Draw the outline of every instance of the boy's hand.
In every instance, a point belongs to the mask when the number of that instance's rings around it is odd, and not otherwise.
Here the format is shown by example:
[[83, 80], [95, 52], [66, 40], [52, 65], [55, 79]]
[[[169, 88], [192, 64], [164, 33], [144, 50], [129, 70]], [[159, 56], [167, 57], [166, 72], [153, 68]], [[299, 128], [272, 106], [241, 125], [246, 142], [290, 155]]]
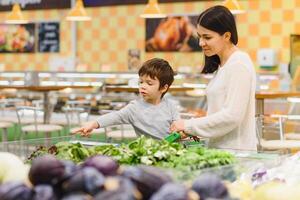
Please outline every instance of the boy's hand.
[[80, 134], [80, 135], [85, 137], [90, 136], [90, 135], [94, 128], [95, 129], [99, 127], [99, 126], [97, 122], [95, 121], [91, 121], [93, 122], [89, 122], [87, 123], [83, 126], [79, 128], [75, 129], [74, 128], [71, 132], [71, 134]]
[[184, 120], [179, 120], [175, 121], [171, 124], [170, 128], [170, 132], [183, 132], [184, 130]]

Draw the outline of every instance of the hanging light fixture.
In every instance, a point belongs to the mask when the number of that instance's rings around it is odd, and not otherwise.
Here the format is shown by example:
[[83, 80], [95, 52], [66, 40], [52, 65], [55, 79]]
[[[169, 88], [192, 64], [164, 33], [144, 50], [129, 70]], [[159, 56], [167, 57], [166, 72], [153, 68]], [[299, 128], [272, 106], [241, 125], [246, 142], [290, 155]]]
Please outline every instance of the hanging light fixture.
[[246, 11], [242, 9], [242, 8], [237, 1], [238, 0], [225, 0], [223, 4], [226, 7], [233, 13], [231, 14], [240, 14], [245, 12]]
[[8, 14], [6, 18], [5, 23], [10, 24], [24, 24], [28, 23], [28, 20], [25, 19], [21, 11], [20, 5], [17, 3], [15, 3], [12, 8], [12, 11]]
[[66, 18], [67, 20], [72, 21], [87, 21], [91, 20], [91, 17], [87, 15], [87, 14], [84, 8], [83, 1], [81, 0], [76, 0], [76, 4], [75, 5], [68, 14]]
[[160, 9], [158, 5], [158, 4], [157, 0], [149, 0], [149, 1], [145, 9], [144, 8], [144, 12], [140, 15], [140, 17], [145, 18], [165, 18], [166, 16], [166, 14], [163, 14]]

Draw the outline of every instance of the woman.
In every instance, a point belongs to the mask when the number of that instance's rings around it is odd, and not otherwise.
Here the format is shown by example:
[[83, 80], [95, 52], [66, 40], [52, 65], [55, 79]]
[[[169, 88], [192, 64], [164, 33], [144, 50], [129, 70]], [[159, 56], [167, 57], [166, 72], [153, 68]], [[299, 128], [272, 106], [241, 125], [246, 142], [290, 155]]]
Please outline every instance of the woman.
[[207, 116], [201, 118], [197, 118], [186, 120], [177, 120], [171, 124], [170, 131], [183, 131], [188, 134], [209, 138], [209, 147], [222, 148], [256, 150], [255, 117], [255, 82], [256, 78], [254, 66], [249, 56], [237, 48], [238, 36], [234, 17], [230, 11], [224, 6], [214, 6], [201, 13], [198, 19], [197, 26], [197, 31], [199, 38], [199, 44], [202, 48], [205, 55], [205, 64], [202, 73], [212, 73], [215, 75], [208, 85], [206, 90], [208, 107]]

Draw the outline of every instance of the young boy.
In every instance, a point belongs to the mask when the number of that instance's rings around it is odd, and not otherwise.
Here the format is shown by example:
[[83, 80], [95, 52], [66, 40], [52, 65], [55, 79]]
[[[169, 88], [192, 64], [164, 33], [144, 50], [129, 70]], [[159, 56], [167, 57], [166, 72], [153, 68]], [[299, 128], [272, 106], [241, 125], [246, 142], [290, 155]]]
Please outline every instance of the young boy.
[[146, 135], [154, 138], [161, 139], [169, 135], [169, 131], [171, 123], [180, 118], [176, 108], [170, 101], [163, 97], [170, 87], [174, 80], [174, 72], [168, 62], [162, 59], [154, 58], [145, 62], [139, 70], [139, 91], [141, 98], [130, 102], [127, 106], [118, 111], [113, 112], [100, 116], [98, 120], [87, 123], [86, 125], [74, 131], [74, 133], [79, 133], [83, 136], [89, 136], [93, 129], [102, 128], [113, 125], [126, 124], [131, 124], [138, 135]]

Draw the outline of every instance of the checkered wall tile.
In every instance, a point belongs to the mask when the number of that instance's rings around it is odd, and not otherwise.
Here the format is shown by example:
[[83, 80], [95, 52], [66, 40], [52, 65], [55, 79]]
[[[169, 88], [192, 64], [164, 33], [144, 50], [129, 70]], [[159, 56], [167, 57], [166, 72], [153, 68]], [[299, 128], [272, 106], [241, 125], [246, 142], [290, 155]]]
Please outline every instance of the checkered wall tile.
[[[89, 22], [81, 22], [77, 23], [77, 63], [81, 66], [85, 66], [82, 70], [93, 71], [127, 71], [127, 49], [141, 49], [141, 59], [146, 60], [153, 57], [160, 57], [169, 60], [172, 66], [176, 68], [180, 66], [192, 66], [195, 72], [201, 64], [203, 57], [202, 53], [183, 53], [179, 52], [167, 53], [147, 53], [144, 51], [145, 23], [144, 19], [139, 18], [139, 14], [143, 11], [145, 5], [132, 5], [126, 6], [87, 8], [88, 14], [92, 16], [93, 20]], [[289, 38], [290, 34], [300, 34], [300, 0], [240, 0], [239, 2], [247, 12], [236, 17], [237, 21], [239, 36], [239, 47], [249, 53], [255, 64], [256, 60], [256, 53], [259, 48], [273, 48], [277, 50], [279, 61], [285, 63], [289, 62]], [[15, 54], [0, 54], [0, 63], [5, 64], [5, 70], [22, 70], [26, 69], [35, 70], [48, 70], [48, 60], [56, 56], [65, 56], [67, 57], [71, 55], [71, 30], [70, 22], [63, 20], [68, 10], [44, 10], [42, 11], [27, 11], [23, 12], [31, 19], [36, 20], [61, 20], [61, 52], [55, 54], [51, 53]], [[165, 13], [176, 14], [198, 14], [205, 9], [213, 5], [221, 4], [222, 1], [201, 1], [197, 2], [160, 4], [161, 8]], [[0, 19], [4, 19], [6, 12], [0, 14]]]
[[[37, 53], [39, 52], [31, 53], [0, 53], [0, 64], [4, 64], [5, 70], [10, 71], [35, 70], [48, 71], [49, 67], [48, 61], [53, 57], [58, 56], [70, 56], [71, 51], [70, 28], [70, 22], [62, 20], [67, 12], [62, 10], [45, 10], [41, 11], [23, 11], [25, 16], [29, 19], [34, 22], [47, 21], [51, 20], [52, 21], [61, 21], [60, 34], [61, 39], [60, 42], [60, 53]], [[0, 19], [1, 23], [3, 23], [2, 19], [5, 19], [7, 12], [0, 12]]]

